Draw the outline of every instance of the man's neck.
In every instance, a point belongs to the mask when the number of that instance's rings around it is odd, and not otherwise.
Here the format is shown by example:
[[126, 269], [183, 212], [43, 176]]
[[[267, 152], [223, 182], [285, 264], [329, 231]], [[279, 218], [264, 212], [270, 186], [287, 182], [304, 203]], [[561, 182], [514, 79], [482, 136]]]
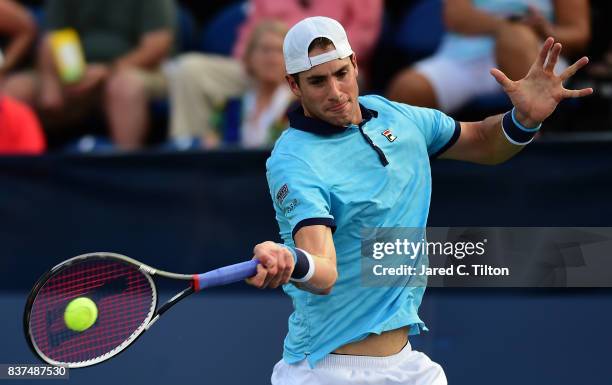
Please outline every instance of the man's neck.
[[359, 125], [363, 120], [361, 109], [359, 106], [359, 104], [358, 103], [355, 107], [356, 109], [353, 120], [351, 123], [357, 125]]

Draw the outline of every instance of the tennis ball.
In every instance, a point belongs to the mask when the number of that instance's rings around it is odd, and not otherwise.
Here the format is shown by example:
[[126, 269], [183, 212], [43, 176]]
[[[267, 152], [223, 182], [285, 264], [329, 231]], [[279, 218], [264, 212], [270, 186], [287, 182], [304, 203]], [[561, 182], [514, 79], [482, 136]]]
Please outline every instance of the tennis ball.
[[98, 311], [96, 304], [90, 299], [86, 297], [79, 297], [69, 302], [64, 313], [64, 320], [68, 329], [79, 332], [82, 332], [88, 329], [97, 321]]

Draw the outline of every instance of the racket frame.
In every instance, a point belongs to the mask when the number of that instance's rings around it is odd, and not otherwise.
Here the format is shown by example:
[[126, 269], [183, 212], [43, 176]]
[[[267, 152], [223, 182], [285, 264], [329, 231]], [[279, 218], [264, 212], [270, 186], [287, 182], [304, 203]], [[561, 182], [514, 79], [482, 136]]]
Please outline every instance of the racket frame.
[[[24, 310], [23, 323], [24, 333], [30, 349], [43, 361], [51, 365], [71, 368], [78, 368], [92, 366], [105, 361], [117, 355], [133, 343], [158, 320], [160, 316], [177, 303], [194, 292], [195, 280], [194, 275], [172, 273], [157, 269], [131, 258], [120, 254], [108, 252], [94, 252], [80, 255], [69, 259], [60, 263], [41, 276], [36, 283], [28, 296]], [[30, 326], [31, 309], [39, 292], [51, 277], [77, 263], [93, 259], [108, 259], [119, 260], [138, 268], [147, 279], [152, 291], [153, 299], [149, 313], [141, 325], [122, 343], [110, 351], [96, 358], [74, 363], [59, 362], [48, 357], [38, 348], [32, 337]], [[190, 286], [178, 293], [158, 308], [158, 290], [151, 276], [157, 276], [177, 280], [190, 282]]]

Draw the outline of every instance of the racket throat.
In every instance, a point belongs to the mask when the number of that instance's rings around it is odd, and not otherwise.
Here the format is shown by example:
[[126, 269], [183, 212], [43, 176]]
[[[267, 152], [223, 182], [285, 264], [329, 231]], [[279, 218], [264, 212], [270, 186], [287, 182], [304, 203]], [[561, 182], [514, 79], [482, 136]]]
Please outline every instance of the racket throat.
[[153, 318], [152, 317], [151, 324], [154, 319], [162, 315], [173, 306], [181, 300], [194, 292], [194, 288], [191, 286], [175, 295], [162, 306], [158, 310]]
[[156, 314], [151, 320], [145, 327], [144, 330], [146, 331], [160, 318], [160, 314]]

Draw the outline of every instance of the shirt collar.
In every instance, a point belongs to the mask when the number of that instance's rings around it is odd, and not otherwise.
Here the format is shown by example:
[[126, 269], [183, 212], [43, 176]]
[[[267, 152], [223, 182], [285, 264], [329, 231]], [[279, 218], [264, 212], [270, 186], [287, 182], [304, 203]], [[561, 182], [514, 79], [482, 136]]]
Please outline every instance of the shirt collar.
[[[303, 107], [300, 104], [298, 107], [288, 113], [290, 126], [296, 129], [320, 135], [330, 135], [344, 132], [348, 126], [337, 126], [316, 118], [308, 117], [304, 115]], [[359, 126], [361, 126], [373, 118], [378, 118], [378, 112], [367, 108], [360, 103], [359, 105], [363, 119]]]

